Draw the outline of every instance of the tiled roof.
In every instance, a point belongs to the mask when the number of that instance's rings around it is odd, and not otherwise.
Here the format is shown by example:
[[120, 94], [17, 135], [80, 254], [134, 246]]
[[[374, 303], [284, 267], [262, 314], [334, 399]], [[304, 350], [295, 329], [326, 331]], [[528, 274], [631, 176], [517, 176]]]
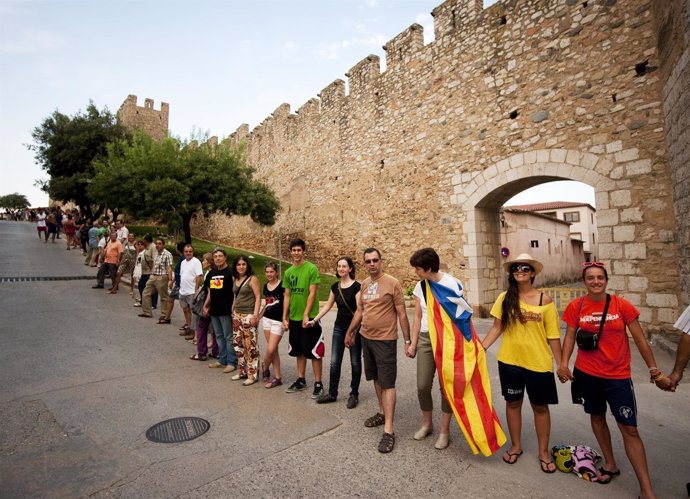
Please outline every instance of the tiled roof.
[[506, 208], [515, 209], [525, 211], [535, 211], [554, 210], [558, 209], [579, 207], [583, 206], [587, 206], [595, 211], [597, 210], [588, 203], [578, 202], [553, 201], [553, 202], [542, 203], [522, 205], [503, 206]]

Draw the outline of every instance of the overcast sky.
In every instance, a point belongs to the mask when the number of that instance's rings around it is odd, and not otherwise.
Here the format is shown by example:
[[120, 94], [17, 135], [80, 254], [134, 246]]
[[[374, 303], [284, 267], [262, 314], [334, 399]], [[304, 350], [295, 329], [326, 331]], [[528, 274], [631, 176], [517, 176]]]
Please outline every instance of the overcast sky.
[[[0, 195], [17, 191], [27, 195], [33, 205], [47, 205], [47, 196], [32, 185], [44, 174], [25, 145], [31, 142], [31, 130], [56, 109], [70, 116], [86, 107], [90, 101], [115, 113], [128, 94], [137, 94], [141, 106], [146, 98], [154, 98], [154, 107], [159, 110], [161, 100], [170, 103], [170, 131], [174, 135], [188, 138], [194, 129], [224, 138], [244, 122], [253, 128], [284, 102], [289, 103], [293, 112], [335, 79], [342, 78], [353, 65], [373, 52], [384, 59], [383, 45], [415, 21], [425, 27], [425, 42], [433, 40], [431, 10], [443, 0], [320, 0], [186, 1], [82, 0], [0, 1]], [[556, 188], [551, 184], [542, 186], [543, 194], [527, 195], [528, 203], [555, 199], [593, 202], [593, 191], [589, 186]]]

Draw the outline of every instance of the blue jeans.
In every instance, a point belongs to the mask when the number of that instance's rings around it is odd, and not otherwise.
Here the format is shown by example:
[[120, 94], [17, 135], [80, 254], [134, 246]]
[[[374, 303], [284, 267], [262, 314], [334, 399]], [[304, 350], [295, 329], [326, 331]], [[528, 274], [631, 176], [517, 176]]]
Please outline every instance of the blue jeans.
[[230, 315], [216, 316], [211, 315], [211, 319], [219, 350], [219, 358], [218, 360], [220, 364], [237, 366], [238, 362], [233, 345], [233, 335], [232, 318]]
[[[329, 383], [329, 394], [337, 398], [341, 371], [341, 366], [345, 348], [344, 342], [346, 329], [336, 326], [333, 331]], [[351, 395], [358, 395], [358, 391], [360, 383], [362, 371], [362, 352], [361, 339], [358, 332], [355, 337], [355, 342], [350, 348], [350, 358], [352, 375], [351, 386]]]

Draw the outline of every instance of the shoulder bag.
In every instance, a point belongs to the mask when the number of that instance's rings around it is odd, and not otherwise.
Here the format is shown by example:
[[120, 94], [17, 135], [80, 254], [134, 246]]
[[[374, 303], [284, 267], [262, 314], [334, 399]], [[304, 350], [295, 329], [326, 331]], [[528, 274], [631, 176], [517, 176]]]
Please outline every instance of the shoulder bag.
[[[590, 332], [578, 327], [575, 332], [576, 340], [579, 349], [587, 351], [591, 351], [597, 349], [606, 319], [609, 306], [612, 297], [607, 293], [606, 296], [606, 301], [600, 323], [598, 332]], [[583, 297], [580, 306], [580, 313], [582, 308], [585, 297]]]

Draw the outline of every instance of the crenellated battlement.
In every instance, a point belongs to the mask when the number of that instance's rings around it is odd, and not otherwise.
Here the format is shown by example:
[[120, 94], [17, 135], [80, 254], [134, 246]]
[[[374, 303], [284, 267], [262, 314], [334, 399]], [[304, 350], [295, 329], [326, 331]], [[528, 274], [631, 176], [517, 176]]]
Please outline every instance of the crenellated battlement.
[[415, 23], [383, 46], [383, 48], [386, 52], [386, 59], [387, 71], [391, 68], [409, 62], [410, 58], [423, 48], [424, 44], [423, 31], [423, 27]]
[[431, 14], [434, 19], [434, 27], [435, 41], [438, 43], [445, 43], [448, 36], [459, 33], [466, 37], [470, 37], [479, 18], [483, 9], [483, 4], [482, 0], [449, 0], [433, 9]]
[[344, 75], [348, 77], [349, 97], [352, 99], [364, 94], [373, 92], [374, 85], [379, 78], [381, 73], [380, 66], [380, 58], [375, 55], [369, 55], [354, 66]]
[[130, 130], [143, 129], [156, 140], [161, 140], [168, 135], [169, 109], [169, 104], [165, 102], [161, 102], [161, 109], [158, 111], [154, 109], [154, 100], [146, 97], [143, 107], [137, 106], [137, 96], [129, 94], [118, 110], [116, 114], [118, 122]]

